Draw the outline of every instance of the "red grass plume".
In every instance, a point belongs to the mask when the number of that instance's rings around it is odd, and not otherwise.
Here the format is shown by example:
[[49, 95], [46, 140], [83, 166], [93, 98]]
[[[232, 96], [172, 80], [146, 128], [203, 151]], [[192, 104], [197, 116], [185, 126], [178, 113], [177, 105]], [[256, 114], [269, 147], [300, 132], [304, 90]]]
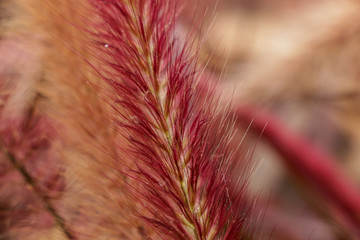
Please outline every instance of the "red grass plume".
[[[156, 232], [163, 239], [241, 239], [249, 236], [248, 216], [250, 207], [246, 198], [246, 190], [247, 176], [246, 171], [234, 178], [231, 169], [237, 160], [229, 145], [232, 135], [232, 124], [227, 122], [229, 117], [224, 111], [219, 111], [213, 98], [206, 99], [206, 106], [199, 106], [199, 96], [194, 92], [196, 83], [203, 77], [197, 65], [197, 55], [191, 52], [195, 45], [189, 40], [184, 44], [177, 39], [174, 29], [179, 1], [157, 0], [131, 0], [127, 1], [109, 0], [96, 0], [91, 1], [97, 16], [93, 30], [100, 64], [95, 67], [112, 90], [107, 100], [115, 110], [114, 119], [119, 133], [124, 139], [118, 147], [120, 153], [118, 157], [120, 175], [125, 174], [130, 177], [128, 181], [131, 194], [138, 202], [140, 215]], [[222, 121], [215, 121], [222, 114]]]

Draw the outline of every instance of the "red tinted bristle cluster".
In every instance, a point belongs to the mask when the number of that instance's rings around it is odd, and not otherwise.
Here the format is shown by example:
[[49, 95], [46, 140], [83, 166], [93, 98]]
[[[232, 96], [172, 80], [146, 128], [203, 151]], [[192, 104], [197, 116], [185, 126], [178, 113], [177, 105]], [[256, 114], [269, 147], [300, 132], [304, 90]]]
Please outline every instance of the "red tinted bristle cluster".
[[52, 149], [50, 138], [52, 134], [50, 125], [43, 119], [33, 117], [28, 120], [16, 122], [7, 120], [2, 117], [1, 121], [0, 136], [1, 153], [0, 162], [0, 178], [1, 182], [0, 187], [0, 205], [6, 205], [6, 210], [1, 211], [0, 220], [1, 224], [6, 223], [0, 233], [3, 236], [14, 231], [21, 232], [21, 229], [28, 227], [39, 229], [44, 228], [49, 228], [56, 224], [60, 224], [63, 229], [65, 234], [70, 235], [65, 228], [63, 221], [56, 211], [53, 204], [56, 200], [61, 199], [63, 193], [65, 189], [65, 180], [58, 159]]
[[72, 239], [71, 234], [67, 229], [63, 219], [58, 213], [55, 207], [57, 200], [62, 199], [65, 188], [65, 179], [63, 175], [64, 170], [59, 156], [54, 150], [52, 142], [55, 135], [55, 130], [46, 117], [36, 113], [34, 107], [30, 106], [25, 109], [13, 107], [19, 100], [16, 94], [16, 82], [8, 79], [6, 74], [0, 73], [0, 91], [1, 95], [0, 116], [0, 239], [23, 239], [23, 235], [30, 234], [25, 229], [49, 229], [55, 225], [59, 225], [64, 234], [70, 239]]
[[101, 49], [101, 53], [97, 55], [101, 62], [95, 68], [113, 90], [107, 99], [116, 112], [114, 119], [119, 132], [126, 139], [118, 149], [122, 150], [118, 161], [126, 166], [121, 172], [131, 177], [130, 187], [132, 194], [140, 203], [139, 211], [142, 218], [164, 239], [241, 239], [247, 229], [247, 219], [249, 208], [246, 203], [246, 186], [244, 176], [237, 176], [234, 182], [230, 169], [235, 160], [234, 156], [228, 146], [232, 134], [222, 135], [228, 127], [225, 118], [220, 124], [215, 121], [216, 102], [209, 99], [206, 106], [199, 106], [195, 88], [196, 83], [202, 77], [198, 70], [196, 54], [192, 52], [192, 44], [185, 44], [176, 39], [174, 28], [179, 1], [151, 0], [131, 0], [127, 1], [109, 0], [91, 0], [97, 15], [93, 30], [97, 49]]

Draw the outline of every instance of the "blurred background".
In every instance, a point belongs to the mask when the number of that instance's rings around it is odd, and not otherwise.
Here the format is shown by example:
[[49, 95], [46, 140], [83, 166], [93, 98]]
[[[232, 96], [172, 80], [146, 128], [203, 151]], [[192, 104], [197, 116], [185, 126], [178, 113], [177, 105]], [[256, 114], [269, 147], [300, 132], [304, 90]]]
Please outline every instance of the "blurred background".
[[[345, 173], [360, 188], [360, 64], [360, 6], [359, 1], [335, 0], [221, 0], [213, 3], [205, 2], [203, 6], [208, 11], [203, 11], [205, 16], [205, 42], [202, 47], [201, 55], [209, 70], [221, 79], [219, 85], [230, 95], [234, 95], [235, 104], [250, 104], [277, 117], [284, 125], [284, 129], [290, 129], [333, 157]], [[263, 231], [273, 234], [273, 239], [357, 239], [348, 235], [328, 217], [314, 196], [308, 192], [282, 166], [278, 156], [267, 144], [260, 140], [260, 144], [256, 148], [254, 156], [259, 162], [251, 183], [252, 192], [259, 194], [263, 202], [270, 202], [263, 224]], [[190, 6], [185, 12], [191, 12], [194, 6]], [[191, 19], [192, 14], [184, 18]]]

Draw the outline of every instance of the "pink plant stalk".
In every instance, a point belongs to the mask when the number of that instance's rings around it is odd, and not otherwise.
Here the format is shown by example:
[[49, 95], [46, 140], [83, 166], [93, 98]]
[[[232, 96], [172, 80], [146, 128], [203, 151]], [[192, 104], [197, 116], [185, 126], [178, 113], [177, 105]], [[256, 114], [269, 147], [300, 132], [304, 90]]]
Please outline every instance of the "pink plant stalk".
[[[163, 239], [195, 239], [199, 240], [224, 239], [242, 239], [248, 232], [249, 206], [246, 202], [246, 175], [232, 177], [230, 168], [237, 161], [228, 144], [232, 132], [222, 135], [226, 130], [231, 129], [231, 124], [227, 125], [225, 120], [215, 123], [216, 103], [209, 98], [205, 106], [197, 106], [198, 96], [194, 93], [196, 82], [202, 77], [199, 73], [196, 55], [192, 55], [193, 43], [183, 44], [177, 40], [174, 31], [177, 7], [181, 1], [156, 0], [131, 0], [127, 1], [109, 0], [91, 0], [97, 15], [97, 24], [94, 25], [97, 47], [102, 52], [99, 56], [101, 63], [96, 68], [113, 91], [108, 100], [116, 112], [114, 119], [120, 135], [125, 139], [118, 148], [122, 153], [117, 160], [126, 167], [119, 167], [119, 174], [125, 174], [131, 177], [129, 189], [140, 205], [138, 209], [141, 216], [157, 233]], [[224, 113], [224, 120], [228, 115]]]
[[237, 114], [239, 123], [246, 124], [250, 121], [252, 122], [251, 129], [254, 132], [263, 136], [283, 158], [283, 163], [311, 189], [315, 190], [321, 194], [326, 200], [335, 206], [345, 219], [345, 222], [351, 226], [354, 231], [360, 236], [360, 192], [344, 174], [339, 169], [339, 168], [329, 156], [310, 145], [307, 141], [295, 135], [284, 130], [274, 118], [250, 108], [239, 107], [235, 110]]

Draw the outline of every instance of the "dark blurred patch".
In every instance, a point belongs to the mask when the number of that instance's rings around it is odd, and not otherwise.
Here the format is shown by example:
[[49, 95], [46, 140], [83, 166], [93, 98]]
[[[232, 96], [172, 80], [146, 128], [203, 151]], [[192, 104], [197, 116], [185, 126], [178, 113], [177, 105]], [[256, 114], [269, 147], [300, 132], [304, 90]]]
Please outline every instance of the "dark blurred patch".
[[325, 114], [318, 110], [312, 113], [312, 118], [307, 127], [306, 128], [306, 134], [310, 141], [320, 148], [329, 153], [337, 159], [342, 160], [346, 160], [348, 156], [352, 149], [352, 141], [350, 136], [342, 129], [335, 123], [332, 121], [330, 116], [326, 116], [330, 114]]
[[10, 10], [9, 12], [6, 6], [8, 5], [8, 0], [0, 0], [0, 24], [2, 24], [4, 20], [8, 19], [11, 17]]
[[8, 223], [6, 215], [5, 211], [6, 212], [9, 208], [9, 204], [5, 202], [0, 202], [0, 240], [8, 240], [10, 239], [7, 233], [8, 229]]

